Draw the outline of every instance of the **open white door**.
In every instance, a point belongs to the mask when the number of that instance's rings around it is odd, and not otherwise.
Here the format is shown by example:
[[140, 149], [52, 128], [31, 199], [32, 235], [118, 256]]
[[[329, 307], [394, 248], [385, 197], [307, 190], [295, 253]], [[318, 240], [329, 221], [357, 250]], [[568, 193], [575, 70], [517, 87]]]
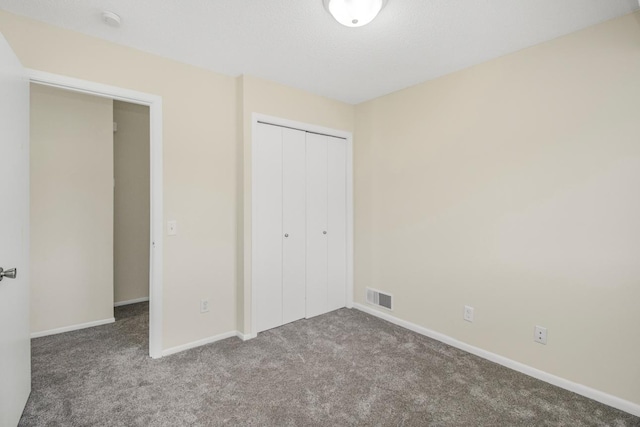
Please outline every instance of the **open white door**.
[[[29, 395], [31, 386], [30, 354], [28, 257], [29, 250], [29, 82], [26, 73], [4, 37], [0, 34], [0, 214], [0, 267], [4, 269], [0, 274], [3, 278], [0, 282], [0, 426], [17, 426]], [[16, 278], [11, 277], [13, 267], [17, 270]]]

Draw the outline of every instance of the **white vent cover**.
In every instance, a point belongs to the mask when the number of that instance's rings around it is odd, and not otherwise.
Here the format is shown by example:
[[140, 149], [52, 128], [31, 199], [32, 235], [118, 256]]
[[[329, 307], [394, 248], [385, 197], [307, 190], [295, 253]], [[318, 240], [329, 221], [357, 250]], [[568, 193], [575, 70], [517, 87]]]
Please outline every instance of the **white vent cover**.
[[392, 299], [393, 299], [392, 295], [388, 294], [370, 288], [366, 288], [366, 301], [371, 304], [385, 308], [392, 311]]

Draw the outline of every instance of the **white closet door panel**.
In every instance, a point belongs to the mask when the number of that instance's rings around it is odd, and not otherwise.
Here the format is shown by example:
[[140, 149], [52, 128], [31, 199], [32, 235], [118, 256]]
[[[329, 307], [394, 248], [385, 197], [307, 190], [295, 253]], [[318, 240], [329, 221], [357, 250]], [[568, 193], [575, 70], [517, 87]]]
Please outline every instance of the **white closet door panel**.
[[309, 318], [327, 312], [327, 235], [323, 233], [327, 230], [327, 137], [308, 133], [306, 137], [306, 171], [307, 217], [306, 292], [306, 317]]
[[283, 218], [283, 274], [282, 289], [283, 324], [291, 322], [305, 317], [305, 278], [306, 228], [305, 213], [306, 209], [305, 166], [305, 132], [291, 129], [283, 129], [282, 155], [283, 173], [283, 202], [282, 206]]
[[346, 141], [338, 138], [329, 137], [327, 149], [328, 155], [328, 171], [327, 175], [328, 183], [328, 232], [327, 236], [328, 250], [328, 312], [346, 306], [346, 278], [347, 274], [346, 257], [347, 246], [346, 241], [346, 172], [347, 168], [346, 161]]
[[258, 134], [253, 145], [253, 163], [252, 174], [253, 193], [252, 290], [256, 302], [255, 311], [256, 333], [282, 325], [282, 128], [259, 123], [256, 130]]

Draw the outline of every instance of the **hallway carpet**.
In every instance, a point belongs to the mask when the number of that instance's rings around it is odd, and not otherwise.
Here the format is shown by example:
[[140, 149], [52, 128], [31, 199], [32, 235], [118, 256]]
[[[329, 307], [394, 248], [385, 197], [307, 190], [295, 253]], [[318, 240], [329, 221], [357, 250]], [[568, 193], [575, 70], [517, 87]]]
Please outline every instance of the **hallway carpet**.
[[144, 303], [116, 308], [116, 323], [32, 340], [33, 390], [20, 423], [23, 426], [461, 426], [640, 426], [640, 419], [479, 358], [355, 310], [343, 309], [308, 320], [303, 320], [260, 334], [256, 339], [245, 342], [232, 338], [156, 360], [147, 357], [148, 305]]

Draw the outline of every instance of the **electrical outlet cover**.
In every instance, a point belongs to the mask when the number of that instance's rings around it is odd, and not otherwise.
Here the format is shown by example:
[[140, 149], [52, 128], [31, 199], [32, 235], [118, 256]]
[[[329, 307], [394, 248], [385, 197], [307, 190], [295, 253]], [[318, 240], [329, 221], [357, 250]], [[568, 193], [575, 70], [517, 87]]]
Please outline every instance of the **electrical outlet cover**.
[[535, 326], [534, 331], [534, 341], [541, 344], [546, 345], [547, 343], [547, 328], [546, 328], [539, 326]]
[[474, 318], [474, 308], [470, 306], [466, 306], [464, 307], [463, 318], [464, 320], [469, 322], [473, 322]]
[[201, 300], [200, 307], [200, 312], [203, 313], [209, 312], [209, 300]]

